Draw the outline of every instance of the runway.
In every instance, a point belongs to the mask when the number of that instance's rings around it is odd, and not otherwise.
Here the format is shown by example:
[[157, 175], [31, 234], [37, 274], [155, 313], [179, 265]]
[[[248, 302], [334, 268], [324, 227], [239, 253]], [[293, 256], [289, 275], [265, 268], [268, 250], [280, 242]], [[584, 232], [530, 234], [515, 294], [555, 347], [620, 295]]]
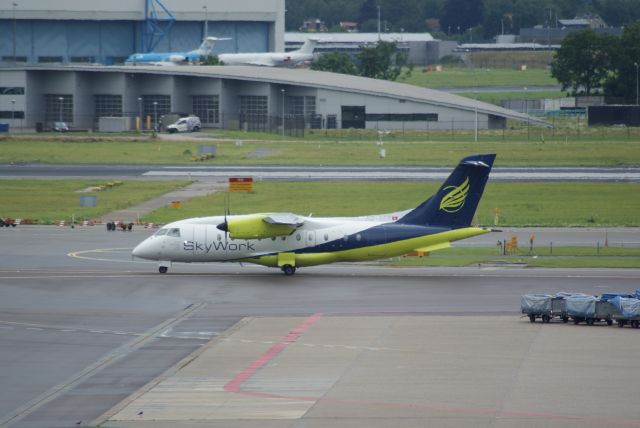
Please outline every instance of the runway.
[[[96, 178], [131, 179], [135, 178], [158, 179], [196, 179], [204, 181], [225, 181], [232, 176], [250, 176], [257, 180], [308, 181], [337, 180], [396, 181], [443, 181], [450, 173], [452, 167], [393, 166], [313, 166], [255, 165], [227, 165], [201, 166], [179, 165], [108, 165], [78, 164], [70, 165], [58, 164], [4, 164], [0, 165], [0, 178]], [[640, 168], [634, 167], [495, 167], [491, 173], [491, 181], [611, 181], [640, 182]]]
[[[156, 274], [156, 264], [130, 260], [129, 250], [151, 232], [144, 230], [108, 233], [102, 228], [20, 227], [0, 230], [0, 380], [0, 426], [33, 427], [80, 426], [238, 426], [428, 426], [639, 426], [640, 414], [635, 403], [635, 358], [640, 350], [636, 329], [530, 324], [519, 316], [520, 295], [529, 292], [631, 292], [640, 284], [639, 270], [599, 269], [539, 269], [417, 268], [403, 269], [344, 264], [302, 269], [293, 277], [284, 277], [278, 270], [233, 264], [175, 265], [167, 275]], [[527, 394], [528, 388], [537, 388], [545, 394]], [[606, 388], [600, 395], [590, 388]], [[566, 345], [567, 353], [556, 351]]]

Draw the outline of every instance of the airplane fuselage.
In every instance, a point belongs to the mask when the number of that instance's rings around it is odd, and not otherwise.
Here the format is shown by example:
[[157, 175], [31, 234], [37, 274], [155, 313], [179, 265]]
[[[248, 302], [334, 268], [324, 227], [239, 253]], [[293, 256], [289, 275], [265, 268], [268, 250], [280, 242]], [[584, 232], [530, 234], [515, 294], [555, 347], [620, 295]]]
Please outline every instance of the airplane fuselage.
[[[392, 222], [337, 218], [323, 218], [303, 217], [304, 225], [288, 235], [259, 239], [231, 239], [228, 234], [215, 226], [226, 220], [220, 216], [189, 219], [168, 224], [139, 245], [132, 254], [141, 258], [166, 262], [203, 262], [244, 261], [274, 267], [281, 265], [279, 259], [283, 253], [293, 258], [296, 266], [309, 266], [340, 261], [363, 261], [398, 256], [420, 248], [439, 247], [443, 243], [487, 233], [486, 229], [470, 227], [453, 230], [449, 228], [399, 224]], [[230, 219], [242, 217], [232, 215]]]

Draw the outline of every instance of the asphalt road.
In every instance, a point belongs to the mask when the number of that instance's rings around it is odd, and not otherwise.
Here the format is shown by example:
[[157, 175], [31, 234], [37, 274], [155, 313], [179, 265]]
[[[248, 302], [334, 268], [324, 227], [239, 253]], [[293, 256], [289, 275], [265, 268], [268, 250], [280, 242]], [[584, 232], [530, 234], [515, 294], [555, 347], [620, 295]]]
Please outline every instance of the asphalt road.
[[[140, 178], [153, 179], [196, 179], [206, 181], [224, 181], [233, 176], [251, 176], [258, 180], [286, 180], [290, 181], [319, 180], [383, 180], [406, 181], [443, 181], [453, 169], [449, 167], [421, 167], [403, 166], [395, 167], [373, 166], [266, 166], [262, 165], [210, 166], [160, 165], [100, 165], [1, 164], [0, 169], [0, 178], [103, 178], [126, 179]], [[491, 171], [491, 180], [496, 181], [617, 181], [640, 182], [640, 167], [621, 168], [588, 167], [497, 167]]]
[[[527, 292], [549, 293], [563, 290], [588, 293], [629, 292], [639, 287], [640, 271], [609, 269], [541, 269], [415, 268], [403, 269], [344, 264], [302, 269], [292, 277], [285, 277], [277, 270], [236, 264], [176, 265], [165, 275], [157, 274], [155, 264], [130, 260], [129, 250], [151, 232], [147, 230], [108, 233], [102, 228], [72, 229], [51, 227], [19, 227], [0, 231], [0, 356], [0, 426], [47, 427], [87, 425], [148, 382], [247, 316], [307, 316], [311, 314], [375, 316], [381, 314], [397, 314], [518, 316], [520, 297]], [[548, 354], [549, 364], [553, 365], [553, 354]]]

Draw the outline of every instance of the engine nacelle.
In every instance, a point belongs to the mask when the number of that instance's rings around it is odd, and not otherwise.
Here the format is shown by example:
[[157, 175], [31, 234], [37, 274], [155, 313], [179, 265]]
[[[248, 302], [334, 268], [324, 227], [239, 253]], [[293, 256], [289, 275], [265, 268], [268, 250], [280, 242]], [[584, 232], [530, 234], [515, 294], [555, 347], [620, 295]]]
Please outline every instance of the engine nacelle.
[[228, 231], [231, 239], [260, 239], [290, 235], [295, 230], [295, 226], [284, 224], [274, 224], [266, 222], [265, 219], [270, 216], [267, 214], [256, 214], [231, 218], [217, 226], [218, 230]]
[[186, 57], [182, 55], [171, 55], [170, 57], [170, 61], [176, 63], [186, 62]]

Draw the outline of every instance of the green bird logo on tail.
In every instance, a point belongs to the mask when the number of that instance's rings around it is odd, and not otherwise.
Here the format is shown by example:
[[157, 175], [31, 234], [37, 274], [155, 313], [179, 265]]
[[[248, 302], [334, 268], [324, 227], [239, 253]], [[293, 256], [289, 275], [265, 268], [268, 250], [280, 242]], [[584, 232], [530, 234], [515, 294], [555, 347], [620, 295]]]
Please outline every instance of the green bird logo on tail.
[[452, 189], [442, 198], [440, 205], [440, 210], [450, 213], [454, 213], [460, 210], [463, 206], [468, 194], [470, 187], [469, 180], [468, 176], [463, 183], [458, 186], [447, 186], [444, 190]]

